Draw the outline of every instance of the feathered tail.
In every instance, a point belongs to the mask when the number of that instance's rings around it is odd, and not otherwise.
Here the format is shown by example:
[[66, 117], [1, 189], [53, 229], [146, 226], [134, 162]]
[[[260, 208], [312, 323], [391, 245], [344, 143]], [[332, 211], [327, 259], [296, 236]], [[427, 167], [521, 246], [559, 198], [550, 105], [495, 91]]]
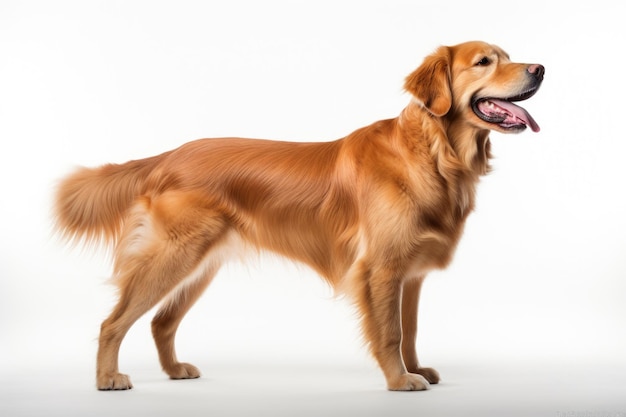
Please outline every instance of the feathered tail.
[[125, 214], [137, 197], [146, 192], [146, 180], [160, 157], [154, 157], [145, 159], [128, 162], [124, 164], [110, 164], [95, 168], [81, 168], [61, 181], [56, 193], [54, 209], [57, 229], [65, 238], [71, 241], [82, 241], [88, 243], [114, 243], [119, 236]]

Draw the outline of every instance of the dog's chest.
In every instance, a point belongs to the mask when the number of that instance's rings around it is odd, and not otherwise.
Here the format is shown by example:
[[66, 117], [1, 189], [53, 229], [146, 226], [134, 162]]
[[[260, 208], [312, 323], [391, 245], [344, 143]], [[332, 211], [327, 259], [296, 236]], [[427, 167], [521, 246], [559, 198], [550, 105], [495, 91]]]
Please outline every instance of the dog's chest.
[[[427, 193], [422, 193], [411, 201], [412, 209], [410, 216], [403, 220], [411, 229], [410, 243], [412, 247], [411, 256], [411, 268], [425, 272], [432, 269], [445, 268], [451, 261], [462, 234], [467, 217], [474, 208], [475, 192], [475, 181], [459, 181], [453, 184], [439, 179]], [[422, 182], [422, 192], [424, 186]]]

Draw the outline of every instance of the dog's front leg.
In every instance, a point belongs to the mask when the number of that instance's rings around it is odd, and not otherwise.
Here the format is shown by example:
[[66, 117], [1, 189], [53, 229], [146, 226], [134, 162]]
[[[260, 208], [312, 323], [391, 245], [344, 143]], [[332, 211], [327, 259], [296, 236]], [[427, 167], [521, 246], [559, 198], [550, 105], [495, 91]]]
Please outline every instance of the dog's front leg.
[[372, 352], [385, 376], [389, 390], [405, 391], [424, 390], [429, 388], [429, 382], [421, 375], [408, 372], [403, 360], [401, 352], [402, 333], [401, 314], [402, 280], [386, 268], [377, 268], [365, 271], [362, 277], [366, 283], [359, 303], [363, 319], [363, 330]]
[[416, 349], [416, 344], [418, 312], [418, 308], [421, 289], [425, 276], [414, 279], [407, 280], [403, 285], [402, 298], [402, 352], [403, 360], [408, 372], [419, 374], [425, 377], [428, 382], [432, 384], [437, 384], [440, 378], [438, 372], [434, 369], [420, 367]]

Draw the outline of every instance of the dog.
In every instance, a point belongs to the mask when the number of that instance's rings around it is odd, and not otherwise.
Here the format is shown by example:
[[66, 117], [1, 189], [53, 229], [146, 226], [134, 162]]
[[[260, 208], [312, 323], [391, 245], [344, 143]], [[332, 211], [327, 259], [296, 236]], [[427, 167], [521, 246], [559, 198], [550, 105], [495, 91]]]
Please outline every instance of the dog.
[[398, 117], [373, 123], [335, 141], [310, 143], [234, 138], [201, 139], [157, 156], [94, 168], [81, 168], [60, 181], [54, 203], [56, 227], [67, 240], [82, 243], [105, 243], [113, 246], [115, 283], [119, 289], [119, 301], [101, 327], [97, 357], [97, 389], [122, 390], [133, 388], [129, 377], [118, 370], [119, 345], [132, 324], [154, 306], [162, 303], [151, 324], [162, 369], [173, 379], [199, 378], [199, 369], [176, 358], [174, 339], [180, 321], [208, 286], [222, 264], [247, 249], [270, 251], [311, 267], [339, 293], [353, 301], [360, 315], [363, 335], [371, 353], [383, 371], [388, 390], [424, 390], [441, 379], [435, 369], [420, 366], [415, 348], [419, 291], [429, 270], [445, 268], [451, 261], [468, 215], [474, 209], [477, 181], [490, 170], [490, 131], [513, 133], [540, 128], [527, 111], [513, 103], [533, 97], [544, 79], [543, 65], [514, 63], [499, 46], [476, 41], [436, 48], [405, 80], [404, 87], [412, 98]]

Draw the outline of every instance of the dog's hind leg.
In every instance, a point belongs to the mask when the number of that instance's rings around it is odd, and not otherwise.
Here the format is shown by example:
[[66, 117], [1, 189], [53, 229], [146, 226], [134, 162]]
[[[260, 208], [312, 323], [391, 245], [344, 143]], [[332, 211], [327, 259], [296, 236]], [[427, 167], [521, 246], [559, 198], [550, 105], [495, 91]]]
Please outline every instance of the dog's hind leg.
[[[202, 201], [181, 193], [169, 192], [153, 199], [146, 198], [136, 203], [127, 219], [124, 231], [116, 248], [115, 272], [120, 294], [118, 303], [108, 318], [102, 323], [97, 361], [97, 388], [103, 390], [131, 389], [132, 385], [128, 377], [118, 372], [118, 358], [120, 345], [125, 335], [134, 322], [174, 290], [197, 270], [209, 251], [220, 244], [226, 234], [228, 223], [221, 214], [210, 208]], [[209, 279], [206, 275], [196, 281], [198, 292], [208, 284]]]
[[185, 315], [202, 294], [212, 280], [219, 266], [210, 265], [200, 272], [197, 278], [193, 277], [188, 278], [191, 282], [182, 284], [180, 288], [174, 291], [170, 298], [159, 310], [152, 321], [152, 331], [163, 370], [173, 379], [185, 379], [196, 378], [200, 377], [200, 371], [194, 366], [188, 363], [182, 363], [178, 361], [175, 351], [175, 336], [179, 325]]

